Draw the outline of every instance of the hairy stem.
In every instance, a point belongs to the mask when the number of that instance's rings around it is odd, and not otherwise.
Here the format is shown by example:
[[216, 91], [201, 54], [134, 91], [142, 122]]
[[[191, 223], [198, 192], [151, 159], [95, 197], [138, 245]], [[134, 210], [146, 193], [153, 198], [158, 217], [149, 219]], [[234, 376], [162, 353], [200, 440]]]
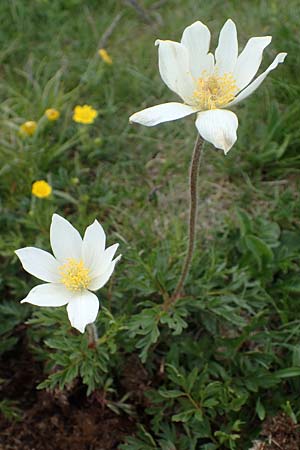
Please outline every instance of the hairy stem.
[[189, 272], [192, 261], [195, 242], [197, 212], [198, 196], [198, 176], [199, 168], [203, 145], [204, 142], [198, 133], [198, 135], [194, 147], [190, 168], [189, 182], [190, 198], [189, 223], [188, 224], [188, 247], [187, 252], [182, 269], [180, 277], [174, 292], [169, 301], [169, 305], [175, 302], [180, 298], [185, 281]]
[[87, 328], [88, 339], [89, 347], [96, 347], [98, 338], [98, 334], [97, 329], [94, 323], [90, 323], [92, 324], [88, 324], [86, 330]]

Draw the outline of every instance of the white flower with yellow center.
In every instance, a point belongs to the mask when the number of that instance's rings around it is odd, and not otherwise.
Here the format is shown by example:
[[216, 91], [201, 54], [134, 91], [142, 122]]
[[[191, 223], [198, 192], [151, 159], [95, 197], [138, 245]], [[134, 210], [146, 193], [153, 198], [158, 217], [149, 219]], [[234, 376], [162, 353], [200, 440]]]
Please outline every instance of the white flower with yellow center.
[[129, 120], [146, 126], [151, 126], [181, 118], [197, 112], [196, 126], [202, 138], [213, 144], [217, 148], [222, 149], [226, 155], [237, 139], [238, 118], [234, 113], [223, 108], [231, 107], [243, 100], [255, 91], [271, 71], [284, 61], [286, 53], [279, 53], [267, 70], [252, 81], [260, 66], [264, 49], [271, 42], [272, 36], [254, 37], [249, 40], [242, 52], [238, 56], [238, 44], [236, 27], [233, 21], [229, 18], [221, 30], [218, 45], [214, 55], [209, 53], [210, 37], [210, 31], [204, 24], [198, 21], [185, 29], [180, 43], [167, 40], [157, 40], [159, 55], [159, 69], [162, 80], [168, 87], [182, 98], [183, 103], [172, 102], [159, 105], [145, 109], [132, 115]]
[[36, 277], [46, 282], [33, 288], [21, 303], [26, 302], [34, 305], [48, 307], [59, 307], [67, 304], [68, 316], [72, 326], [83, 333], [87, 324], [93, 323], [98, 315], [99, 303], [97, 296], [89, 291], [96, 291], [105, 285], [114, 271], [115, 264], [121, 256], [113, 259], [119, 244], [115, 244], [105, 249], [106, 235], [100, 223], [96, 220], [86, 229], [83, 239], [75, 228], [67, 220], [54, 213], [50, 229], [50, 241], [54, 256], [43, 250], [33, 247], [26, 247], [15, 251], [25, 270]]

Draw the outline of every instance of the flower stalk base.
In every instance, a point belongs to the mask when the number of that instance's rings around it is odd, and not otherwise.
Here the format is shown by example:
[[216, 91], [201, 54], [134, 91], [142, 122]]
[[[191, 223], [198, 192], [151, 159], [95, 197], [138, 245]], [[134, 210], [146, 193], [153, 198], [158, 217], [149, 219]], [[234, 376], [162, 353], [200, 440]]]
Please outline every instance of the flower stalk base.
[[88, 344], [89, 348], [95, 348], [97, 344], [98, 338], [98, 334], [97, 329], [94, 323], [90, 323], [92, 324], [88, 324], [86, 328], [88, 337]]

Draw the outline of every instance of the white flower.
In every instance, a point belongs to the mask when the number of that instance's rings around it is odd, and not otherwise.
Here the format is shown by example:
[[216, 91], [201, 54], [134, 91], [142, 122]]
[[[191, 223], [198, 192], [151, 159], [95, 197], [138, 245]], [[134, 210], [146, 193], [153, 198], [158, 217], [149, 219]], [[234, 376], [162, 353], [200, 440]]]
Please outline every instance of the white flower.
[[96, 291], [106, 284], [113, 272], [116, 263], [121, 256], [113, 259], [119, 244], [115, 244], [105, 249], [106, 235], [100, 223], [96, 220], [86, 229], [83, 240], [75, 228], [67, 220], [54, 213], [50, 229], [50, 241], [54, 256], [43, 250], [33, 247], [27, 247], [20, 249], [15, 252], [19, 258], [25, 270], [36, 277], [46, 282], [33, 288], [21, 303], [26, 302], [39, 306], [50, 307], [59, 307], [67, 304], [67, 311], [71, 325], [83, 333], [87, 324], [95, 322], [99, 308], [99, 302], [97, 296], [89, 291]]
[[196, 126], [201, 136], [218, 148], [224, 150], [225, 154], [229, 151], [237, 139], [236, 132], [238, 125], [238, 119], [234, 113], [223, 108], [231, 107], [247, 97], [255, 91], [271, 71], [284, 61], [286, 53], [279, 53], [267, 70], [252, 81], [260, 66], [264, 48], [271, 42], [272, 36], [254, 37], [249, 40], [242, 52], [238, 56], [238, 44], [236, 26], [230, 18], [224, 25], [220, 32], [218, 45], [214, 55], [209, 53], [210, 37], [210, 31], [204, 24], [198, 21], [185, 29], [180, 43], [167, 40], [157, 40], [159, 55], [159, 69], [162, 80], [168, 87], [182, 98], [183, 103], [172, 102], [154, 106], [133, 114], [129, 120], [147, 126], [153, 126], [163, 122], [179, 119], [193, 113], [197, 113]]

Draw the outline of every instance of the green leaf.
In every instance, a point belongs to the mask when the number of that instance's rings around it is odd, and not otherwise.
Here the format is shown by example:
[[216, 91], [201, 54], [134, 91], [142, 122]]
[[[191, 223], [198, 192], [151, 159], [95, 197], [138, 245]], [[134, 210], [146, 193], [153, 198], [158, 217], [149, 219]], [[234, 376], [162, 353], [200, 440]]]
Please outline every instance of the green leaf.
[[248, 214], [244, 211], [240, 209], [237, 209], [236, 213], [238, 218], [240, 228], [241, 236], [245, 236], [250, 233], [252, 232], [252, 223], [250, 218]]
[[244, 239], [245, 244], [248, 249], [253, 255], [257, 261], [258, 265], [260, 269], [265, 265], [271, 262], [272, 261], [274, 256], [272, 251], [266, 243], [257, 237], [253, 235], [247, 235]]
[[273, 374], [279, 378], [283, 378], [283, 379], [287, 378], [296, 377], [300, 376], [300, 367], [289, 367], [291, 368], [282, 369], [275, 372]]
[[178, 414], [173, 415], [172, 417], [172, 421], [177, 422], [187, 422], [196, 411], [197, 413], [197, 410], [195, 409], [191, 409], [182, 412]]
[[213, 407], [218, 405], [219, 403], [220, 402], [216, 399], [214, 398], [211, 398], [207, 399], [202, 402], [202, 406], [208, 408], [213, 408]]
[[185, 395], [182, 391], [176, 390], [166, 390], [160, 389], [159, 392], [160, 395], [165, 398], [175, 398], [180, 397], [184, 395]]
[[186, 386], [185, 386], [188, 393], [190, 393], [191, 392], [198, 377], [199, 371], [197, 367], [196, 367], [188, 374], [186, 382]]
[[260, 420], [263, 421], [265, 419], [266, 413], [265, 409], [259, 397], [256, 402], [256, 412]]
[[285, 282], [280, 284], [280, 289], [281, 289], [285, 292], [292, 294], [299, 294], [300, 292], [300, 280], [299, 275], [297, 276], [293, 277], [289, 277], [284, 281]]
[[293, 366], [297, 367], [299, 366], [300, 368], [300, 345], [295, 345], [293, 348], [292, 358], [292, 362]]

